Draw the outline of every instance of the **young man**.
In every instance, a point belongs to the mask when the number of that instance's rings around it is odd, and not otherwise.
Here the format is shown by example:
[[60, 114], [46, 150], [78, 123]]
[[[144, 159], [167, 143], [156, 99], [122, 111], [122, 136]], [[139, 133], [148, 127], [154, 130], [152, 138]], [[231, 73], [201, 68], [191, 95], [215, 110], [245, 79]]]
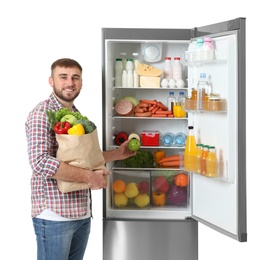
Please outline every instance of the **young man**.
[[[65, 58], [54, 62], [51, 67], [51, 75], [49, 78], [49, 83], [52, 88], [52, 92], [47, 100], [40, 102], [29, 114], [25, 126], [27, 139], [29, 163], [32, 169], [31, 186], [32, 216], [34, 228], [37, 240], [37, 260], [79, 260], [83, 259], [90, 232], [90, 220], [92, 215], [91, 208], [91, 189], [107, 188], [106, 176], [110, 174], [107, 170], [90, 170], [73, 166], [57, 159], [56, 154], [58, 146], [56, 140], [54, 131], [51, 128], [46, 114], [46, 110], [52, 110], [57, 111], [63, 107], [67, 107], [72, 111], [78, 111], [74, 105], [74, 101], [81, 92], [82, 84], [82, 67], [77, 61]], [[116, 150], [102, 152], [106, 163], [111, 161], [124, 159], [135, 154], [127, 148], [128, 141], [126, 141]], [[57, 186], [57, 180], [80, 182], [87, 182], [89, 189], [82, 190], [66, 193], [61, 193]]]

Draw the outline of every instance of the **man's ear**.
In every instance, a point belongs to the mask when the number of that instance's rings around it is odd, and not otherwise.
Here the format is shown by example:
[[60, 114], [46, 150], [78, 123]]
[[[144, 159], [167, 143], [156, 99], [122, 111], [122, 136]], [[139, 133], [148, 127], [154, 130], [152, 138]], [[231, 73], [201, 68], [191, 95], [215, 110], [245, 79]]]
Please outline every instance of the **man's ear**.
[[48, 81], [50, 86], [53, 87], [54, 85], [53, 78], [51, 77], [49, 77]]

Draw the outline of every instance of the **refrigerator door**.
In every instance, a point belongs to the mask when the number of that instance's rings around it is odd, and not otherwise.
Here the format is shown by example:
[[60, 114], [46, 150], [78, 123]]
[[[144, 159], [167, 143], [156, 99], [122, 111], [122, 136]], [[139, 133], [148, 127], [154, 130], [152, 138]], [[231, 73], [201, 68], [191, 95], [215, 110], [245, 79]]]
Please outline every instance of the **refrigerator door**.
[[[242, 18], [218, 24], [194, 29], [194, 37], [201, 37], [207, 35], [214, 38], [216, 44], [217, 52], [225, 50], [226, 62], [219, 64], [205, 64], [198, 68], [188, 68], [189, 79], [200, 72], [205, 72], [209, 69], [215, 76], [216, 81], [215, 86], [221, 86], [219, 91], [227, 96], [227, 113], [213, 116], [211, 113], [190, 113], [189, 123], [194, 124], [199, 141], [208, 143], [215, 142], [219, 143], [219, 149], [217, 154], [219, 159], [219, 166], [223, 168], [222, 173], [225, 181], [207, 178], [198, 174], [192, 174], [192, 184], [191, 192], [193, 200], [192, 203], [192, 218], [204, 224], [241, 242], [247, 241], [246, 224], [246, 126], [245, 93], [245, 19]], [[221, 79], [216, 78], [219, 73]], [[227, 158], [224, 162], [223, 158]]]

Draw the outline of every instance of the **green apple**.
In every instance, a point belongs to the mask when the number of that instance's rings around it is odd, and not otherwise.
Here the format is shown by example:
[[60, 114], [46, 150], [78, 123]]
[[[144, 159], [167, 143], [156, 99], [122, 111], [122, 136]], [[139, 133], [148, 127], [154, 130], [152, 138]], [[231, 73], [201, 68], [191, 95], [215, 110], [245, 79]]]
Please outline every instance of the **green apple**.
[[60, 121], [63, 122], [68, 122], [72, 125], [70, 126], [73, 126], [77, 119], [74, 115], [66, 115], [62, 117]]
[[141, 143], [140, 142], [138, 139], [133, 138], [133, 140], [132, 138], [128, 144], [128, 149], [132, 151], [138, 151], [140, 148]]

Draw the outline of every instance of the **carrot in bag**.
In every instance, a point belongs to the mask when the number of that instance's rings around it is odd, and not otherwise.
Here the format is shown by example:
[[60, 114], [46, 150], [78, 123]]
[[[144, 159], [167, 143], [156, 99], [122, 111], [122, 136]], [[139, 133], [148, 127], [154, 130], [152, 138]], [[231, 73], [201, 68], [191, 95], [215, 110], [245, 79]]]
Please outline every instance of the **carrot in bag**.
[[158, 162], [161, 163], [162, 163], [170, 161], [179, 161], [180, 159], [180, 158], [179, 154], [175, 154], [177, 155], [172, 155], [164, 157]]
[[160, 166], [167, 167], [180, 167], [180, 161], [179, 160], [176, 160], [172, 161], [168, 161], [160, 163], [159, 162]]

